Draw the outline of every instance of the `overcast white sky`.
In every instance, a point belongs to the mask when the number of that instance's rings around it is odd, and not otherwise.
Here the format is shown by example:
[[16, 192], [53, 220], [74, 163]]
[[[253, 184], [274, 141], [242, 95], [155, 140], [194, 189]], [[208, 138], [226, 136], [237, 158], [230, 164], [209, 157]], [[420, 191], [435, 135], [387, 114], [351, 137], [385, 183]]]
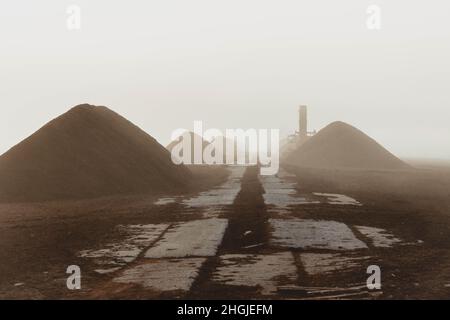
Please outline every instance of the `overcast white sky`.
[[[108, 106], [141, 127], [164, 145], [169, 141], [172, 130], [181, 127], [191, 129], [195, 120], [203, 120], [207, 128], [279, 128], [283, 135], [292, 132], [297, 126], [297, 105], [309, 105], [310, 127], [318, 129], [335, 120], [345, 121], [361, 129], [401, 157], [450, 158], [450, 2], [446, 0], [415, 1], [317, 0], [155, 0], [137, 1], [76, 0], [72, 1], [54, 0], [32, 1], [17, 0], [3, 3], [0, 12], [0, 154], [72, 106], [85, 102]], [[368, 30], [366, 26], [366, 8], [374, 3], [381, 8], [381, 31]], [[66, 9], [71, 3], [81, 7], [81, 29], [69, 31], [66, 26]]]

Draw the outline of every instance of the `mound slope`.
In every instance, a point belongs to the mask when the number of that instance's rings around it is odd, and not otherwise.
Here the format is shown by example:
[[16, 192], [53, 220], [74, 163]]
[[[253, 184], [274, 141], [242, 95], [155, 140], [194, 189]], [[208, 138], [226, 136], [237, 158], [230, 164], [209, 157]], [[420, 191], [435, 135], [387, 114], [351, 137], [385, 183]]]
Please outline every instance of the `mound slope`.
[[107, 195], [141, 193], [156, 193], [181, 190], [187, 186], [191, 173], [185, 166], [173, 164], [168, 151], [149, 135], [118, 114], [105, 107], [84, 104], [75, 107], [45, 125], [33, 134], [12, 148], [0, 157], [0, 201], [22, 201], [26, 202], [47, 200], [92, 198]]
[[354, 127], [343, 122], [333, 122], [324, 128], [305, 142], [299, 147], [287, 156], [286, 162], [290, 165], [318, 168], [336, 168], [359, 169], [383, 169], [388, 170], [407, 169], [409, 166], [391, 153], [374, 140], [361, 131]]

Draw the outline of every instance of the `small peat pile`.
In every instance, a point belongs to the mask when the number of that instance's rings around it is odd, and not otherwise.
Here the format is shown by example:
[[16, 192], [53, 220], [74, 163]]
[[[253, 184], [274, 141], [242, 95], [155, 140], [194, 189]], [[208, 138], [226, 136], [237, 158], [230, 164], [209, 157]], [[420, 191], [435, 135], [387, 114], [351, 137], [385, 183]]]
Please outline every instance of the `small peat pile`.
[[[190, 131], [187, 131], [184, 133], [175, 140], [171, 141], [166, 147], [166, 148], [170, 153], [174, 152], [174, 157], [180, 162], [187, 164], [204, 164], [203, 157], [203, 153], [205, 149], [210, 143], [202, 138], [202, 137]], [[196, 146], [200, 146], [198, 153], [198, 159], [195, 158]], [[188, 152], [185, 156], [185, 151], [186, 147]]]
[[[220, 135], [211, 137], [208, 141], [198, 134], [190, 131], [186, 131], [176, 139], [169, 143], [166, 148], [169, 152], [173, 154], [174, 159], [179, 162], [187, 165], [192, 164], [238, 164], [238, 153], [245, 157], [242, 161], [249, 161], [250, 157], [249, 152], [244, 145], [238, 145], [243, 141], [240, 141], [234, 136], [230, 138]], [[231, 159], [227, 159], [229, 153]], [[185, 154], [185, 150], [187, 150], [187, 154]]]

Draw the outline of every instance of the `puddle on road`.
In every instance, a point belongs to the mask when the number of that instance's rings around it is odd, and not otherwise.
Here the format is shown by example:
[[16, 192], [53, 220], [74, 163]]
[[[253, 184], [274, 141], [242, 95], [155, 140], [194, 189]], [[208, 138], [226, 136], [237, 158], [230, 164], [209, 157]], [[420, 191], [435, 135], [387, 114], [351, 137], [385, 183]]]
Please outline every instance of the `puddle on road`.
[[397, 238], [392, 234], [388, 232], [384, 229], [372, 227], [364, 226], [354, 226], [358, 231], [366, 237], [370, 239], [375, 247], [388, 248], [394, 245], [402, 243], [401, 239]]
[[117, 283], [127, 283], [137, 284], [147, 289], [158, 291], [175, 291], [173, 290], [189, 291], [193, 283], [197, 277], [200, 269], [206, 258], [189, 258], [185, 259], [145, 260], [147, 262], [130, 269], [125, 270], [122, 275], [112, 280]]
[[314, 275], [319, 275], [347, 272], [357, 269], [365, 269], [364, 264], [371, 257], [365, 256], [351, 256], [338, 253], [303, 253], [299, 255], [305, 271], [308, 275], [316, 276]]
[[125, 265], [135, 260], [142, 250], [151, 245], [169, 226], [168, 224], [148, 224], [146, 225], [138, 225], [118, 226], [119, 231], [121, 234], [125, 234], [125, 239], [119, 242], [106, 244], [105, 248], [97, 250], [85, 250], [78, 253], [79, 257], [93, 259], [94, 263], [100, 267], [94, 271], [98, 273], [103, 274], [116, 271]]
[[177, 197], [165, 197], [157, 200], [154, 204], [160, 206], [175, 203], [177, 199]]
[[196, 208], [210, 206], [216, 206], [229, 205], [233, 204], [234, 200], [238, 193], [240, 189], [240, 184], [237, 184], [233, 187], [237, 189], [213, 189], [208, 191], [202, 192], [196, 197], [183, 201], [183, 205], [184, 204], [190, 207], [194, 207]]
[[369, 291], [366, 284], [364, 283], [362, 284], [350, 284], [346, 286], [342, 287], [315, 287], [293, 286], [283, 286], [279, 287], [279, 291], [286, 294], [293, 295], [298, 299], [303, 300], [329, 300], [366, 299], [373, 299], [383, 294], [380, 290], [373, 291]]
[[312, 204], [321, 202], [317, 201], [313, 201], [303, 197], [296, 196], [297, 192], [295, 182], [289, 182], [285, 179], [296, 176], [287, 174], [284, 170], [280, 170], [276, 176], [259, 176], [260, 181], [265, 191], [263, 195], [264, 201], [266, 205], [271, 205], [276, 207], [276, 212], [281, 213], [287, 213], [287, 209], [292, 205]]
[[221, 185], [220, 186], [207, 191], [201, 192], [198, 196], [183, 200], [183, 204], [192, 208], [203, 208], [208, 207], [208, 210], [204, 217], [216, 217], [220, 214], [222, 206], [232, 205], [241, 188], [241, 180], [247, 167], [239, 166], [227, 167], [231, 172], [226, 182]]
[[207, 208], [203, 210], [202, 214], [204, 218], [217, 218], [224, 210], [224, 208], [219, 207], [215, 207], [214, 206]]
[[214, 256], [221, 242], [228, 224], [228, 219], [210, 218], [179, 223], [167, 231], [161, 239], [151, 248], [145, 254], [145, 258], [175, 258], [191, 256]]
[[106, 274], [114, 272], [119, 270], [123, 267], [121, 266], [117, 267], [115, 267], [103, 269], [96, 269], [95, 272], [97, 272], [99, 274]]
[[270, 219], [269, 221], [273, 229], [272, 235], [271, 244], [278, 246], [293, 248], [304, 248], [338, 250], [347, 250], [366, 249], [367, 247], [365, 243], [356, 238], [354, 234], [348, 226], [343, 223], [332, 221], [299, 219]]
[[213, 272], [212, 280], [226, 285], [255, 287], [260, 287], [260, 293], [266, 295], [275, 294], [280, 279], [294, 283], [297, 279], [297, 270], [292, 253], [287, 252], [265, 255], [239, 254], [229, 254], [220, 256], [220, 263], [218, 268]]
[[356, 200], [348, 196], [340, 194], [326, 193], [320, 193], [316, 192], [312, 194], [316, 195], [314, 196], [325, 197], [327, 198], [327, 203], [330, 204], [343, 205], [347, 205], [362, 206], [362, 204]]
[[[288, 213], [287, 209], [291, 206], [307, 204], [318, 204], [322, 202], [306, 197], [297, 195], [296, 184], [297, 183], [288, 181], [296, 176], [289, 174], [282, 170], [280, 170], [278, 174], [273, 176], [259, 176], [262, 185], [265, 191], [263, 195], [265, 204], [274, 206], [277, 209], [272, 211], [280, 213]], [[361, 206], [362, 204], [354, 199], [345, 195], [329, 193], [320, 193], [316, 192], [312, 194], [317, 197], [325, 197], [328, 204]]]

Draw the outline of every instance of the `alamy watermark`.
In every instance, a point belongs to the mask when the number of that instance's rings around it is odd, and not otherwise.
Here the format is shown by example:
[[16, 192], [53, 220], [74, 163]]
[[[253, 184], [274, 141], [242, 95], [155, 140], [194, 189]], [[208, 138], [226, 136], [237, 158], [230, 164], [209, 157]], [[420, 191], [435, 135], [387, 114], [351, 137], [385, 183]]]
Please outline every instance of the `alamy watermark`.
[[185, 129], [177, 129], [172, 133], [171, 140], [176, 142], [171, 151], [171, 159], [176, 164], [207, 164], [211, 165], [216, 164], [239, 165], [260, 165], [260, 175], [273, 175], [277, 173], [279, 169], [279, 129], [226, 129], [224, 134], [220, 129], [211, 128], [203, 131], [203, 125], [202, 121], [194, 121], [194, 129], [192, 133]]
[[371, 5], [367, 7], [366, 12], [367, 16], [366, 21], [366, 25], [367, 29], [372, 30], [380, 30], [381, 28], [381, 8], [377, 5]]
[[81, 28], [81, 8], [77, 5], [71, 5], [67, 7], [66, 12], [67, 15], [66, 24], [67, 29], [71, 31], [74, 30], [80, 30]]
[[369, 265], [366, 272], [370, 275], [367, 279], [366, 281], [366, 285], [369, 290], [380, 290], [381, 288], [381, 270], [379, 266], [377, 265]]
[[69, 290], [80, 290], [81, 288], [81, 270], [79, 266], [77, 265], [71, 265], [67, 267], [66, 272], [66, 273], [70, 275], [67, 279], [66, 281], [66, 285]]

